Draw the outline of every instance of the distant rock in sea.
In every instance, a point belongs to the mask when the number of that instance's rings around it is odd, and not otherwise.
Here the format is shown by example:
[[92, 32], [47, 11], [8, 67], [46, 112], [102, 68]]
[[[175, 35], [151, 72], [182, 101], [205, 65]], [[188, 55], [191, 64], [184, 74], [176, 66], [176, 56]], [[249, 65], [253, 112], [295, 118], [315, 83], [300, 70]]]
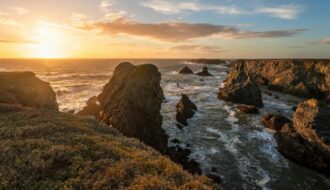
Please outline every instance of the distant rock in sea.
[[277, 141], [279, 151], [284, 155], [302, 165], [310, 167], [320, 172], [330, 175], [330, 109], [328, 105], [321, 101], [314, 99], [310, 99], [299, 104], [293, 118], [293, 123], [284, 125], [284, 126], [280, 131], [276, 132], [275, 137]]
[[177, 105], [176, 106], [177, 113], [176, 116], [177, 121], [181, 124], [185, 126], [189, 125], [188, 124], [187, 119], [191, 118], [194, 116], [196, 109], [197, 111], [197, 106], [189, 99], [187, 95], [183, 94], [182, 94], [181, 98]]
[[164, 99], [163, 91], [160, 85], [161, 75], [156, 66], [149, 64], [135, 66], [127, 62], [122, 62], [115, 69], [113, 76], [108, 84], [105, 85], [102, 93], [98, 96], [101, 106], [102, 112], [100, 120], [104, 123], [112, 126], [117, 129], [126, 136], [138, 138], [145, 143], [153, 147], [157, 150], [163, 153], [166, 152], [168, 137], [162, 127], [162, 117], [160, 113], [161, 105]]
[[230, 73], [225, 81], [225, 86], [219, 89], [218, 97], [219, 99], [235, 103], [242, 104], [250, 105], [258, 107], [263, 107], [262, 96], [260, 89], [256, 83], [249, 77], [245, 69], [245, 64], [241, 63], [236, 63], [233, 67]]
[[181, 74], [194, 74], [192, 70], [187, 66], [186, 66], [178, 72]]
[[49, 83], [43, 81], [36, 77], [34, 73], [30, 72], [0, 72], [0, 103], [13, 104], [34, 108], [43, 108], [47, 109], [58, 110], [58, 105], [56, 99], [56, 95], [52, 88], [50, 87]]
[[235, 107], [240, 111], [244, 113], [251, 114], [259, 114], [259, 111], [257, 107], [251, 105], [247, 105], [241, 104]]
[[204, 77], [214, 76], [208, 72], [208, 68], [207, 67], [203, 67], [202, 71], [197, 73], [198, 76], [206, 76]]
[[286, 124], [290, 124], [291, 122], [292, 121], [282, 115], [278, 114], [269, 114], [264, 116], [263, 116], [261, 121], [263, 125], [267, 128], [278, 131], [282, 129], [282, 127]]

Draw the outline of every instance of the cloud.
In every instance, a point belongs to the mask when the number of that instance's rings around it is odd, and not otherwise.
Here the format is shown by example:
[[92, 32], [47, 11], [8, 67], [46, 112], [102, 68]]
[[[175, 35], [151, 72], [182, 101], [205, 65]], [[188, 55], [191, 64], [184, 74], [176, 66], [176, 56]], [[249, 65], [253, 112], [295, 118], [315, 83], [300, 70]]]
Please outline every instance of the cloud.
[[306, 30], [304, 29], [282, 30], [266, 31], [246, 31], [240, 30], [233, 26], [219, 25], [200, 23], [175, 22], [145, 23], [132, 21], [122, 18], [116, 20], [108, 22], [101, 21], [99, 22], [87, 22], [78, 27], [82, 29], [87, 30], [95, 30], [99, 31], [104, 34], [111, 35], [126, 34], [138, 36], [142, 36], [164, 41], [172, 41], [170, 42], [184, 41], [195, 38], [200, 38], [204, 37], [217, 36], [240, 39], [261, 38], [267, 38], [290, 37]]
[[10, 40], [4, 39], [0, 39], [0, 43], [39, 43], [36, 41], [30, 40], [20, 39], [22, 38], [18, 38], [16, 39], [8, 39]]
[[287, 6], [271, 7], [262, 7], [257, 9], [256, 12], [259, 13], [263, 13], [275, 18], [287, 19], [290, 20], [295, 19], [298, 17], [299, 13], [303, 10], [301, 6], [295, 5], [285, 5]]
[[250, 9], [245, 9], [239, 8], [233, 5], [210, 5], [198, 3], [198, 1], [191, 1], [179, 2], [159, 0], [148, 0], [141, 3], [143, 6], [165, 14], [176, 14], [180, 13], [184, 11], [212, 11], [216, 12], [220, 14], [237, 15], [248, 14], [265, 14], [271, 17], [283, 19], [288, 19], [292, 20], [298, 17], [299, 13], [303, 11], [302, 6], [298, 5], [286, 5], [274, 7], [262, 7]]
[[330, 37], [328, 38], [327, 38], [320, 40], [320, 43], [326, 45], [330, 45]]
[[109, 12], [111, 7], [113, 4], [113, 0], [112, 1], [108, 0], [102, 0], [99, 6], [100, 9], [104, 12]]
[[243, 14], [243, 11], [236, 7], [232, 6], [219, 6], [211, 5], [213, 6], [207, 5], [203, 5], [196, 2], [176, 2], [172, 1], [156, 0], [149, 0], [147, 1], [141, 2], [142, 6], [147, 7], [159, 12], [166, 14], [177, 14], [183, 11], [207, 11], [207, 10], [211, 11], [215, 11], [222, 14]]
[[27, 9], [20, 7], [12, 7], [10, 8], [16, 12], [16, 13], [21, 15], [26, 14], [29, 12]]
[[221, 48], [222, 47], [217, 46], [199, 45], [189, 44], [187, 45], [182, 45], [174, 46], [169, 49], [172, 51], [191, 51], [201, 53], [220, 53], [227, 52]]
[[13, 25], [11, 26], [20, 25], [18, 23], [15, 19], [4, 16], [1, 16], [0, 14], [0, 24], [7, 25]]

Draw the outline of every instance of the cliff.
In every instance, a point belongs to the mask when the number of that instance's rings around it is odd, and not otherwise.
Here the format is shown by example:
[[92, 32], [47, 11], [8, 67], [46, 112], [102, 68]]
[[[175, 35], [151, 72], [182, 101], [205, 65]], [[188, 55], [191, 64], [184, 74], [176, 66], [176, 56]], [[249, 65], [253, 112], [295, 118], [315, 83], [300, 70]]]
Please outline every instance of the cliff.
[[151, 148], [142, 144], [136, 139], [124, 137], [116, 129], [99, 124], [96, 120], [78, 117], [73, 115], [50, 110], [27, 108], [14, 105], [0, 104], [0, 189], [218, 189], [219, 187], [212, 184], [208, 178], [199, 176], [193, 176], [182, 170], [182, 168]]
[[239, 60], [236, 62], [246, 64], [247, 71], [254, 80], [260, 84], [267, 85], [271, 89], [294, 95], [305, 98], [311, 98], [324, 99], [330, 102], [330, 60]]

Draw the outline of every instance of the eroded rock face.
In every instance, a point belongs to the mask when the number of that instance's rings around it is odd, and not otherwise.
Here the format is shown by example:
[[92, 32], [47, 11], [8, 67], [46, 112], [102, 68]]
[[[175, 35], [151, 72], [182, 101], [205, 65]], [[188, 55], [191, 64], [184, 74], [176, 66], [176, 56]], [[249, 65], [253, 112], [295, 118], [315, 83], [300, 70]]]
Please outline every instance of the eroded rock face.
[[196, 109], [197, 111], [197, 106], [189, 99], [187, 95], [183, 94], [182, 95], [181, 99], [179, 102], [176, 106], [177, 113], [176, 116], [177, 121], [181, 124], [185, 126], [188, 126], [187, 119], [192, 118], [195, 113]]
[[193, 72], [189, 67], [186, 66], [178, 72], [181, 74], [193, 74]]
[[287, 124], [279, 131], [275, 135], [278, 145], [278, 150], [287, 157], [301, 164], [315, 169], [328, 175], [330, 174], [330, 143], [329, 139], [330, 135], [330, 120], [329, 122], [330, 114], [330, 108], [325, 103], [315, 99], [311, 99], [304, 102], [300, 103], [293, 117], [293, 124]]
[[47, 109], [58, 110], [58, 105], [56, 99], [56, 95], [52, 88], [50, 87], [49, 83], [43, 81], [37, 78], [34, 73], [30, 72], [0, 72], [0, 103], [13, 104], [34, 108], [43, 108]]
[[262, 117], [262, 124], [266, 127], [270, 129], [278, 131], [279, 130], [281, 130], [284, 125], [288, 123], [292, 123], [290, 122], [292, 121], [282, 115], [278, 115], [270, 114]]
[[258, 86], [248, 75], [245, 70], [245, 64], [241, 63], [236, 63], [233, 67], [226, 80], [225, 83], [224, 87], [219, 89], [218, 99], [219, 97], [219, 99], [235, 103], [250, 105], [252, 105], [258, 107], [262, 107], [263, 105], [261, 92]]
[[255, 81], [259, 82], [264, 85], [268, 85], [270, 89], [275, 90], [305, 98], [313, 98], [322, 99], [330, 101], [330, 97], [327, 95], [330, 91], [330, 60], [239, 60], [238, 62], [246, 64], [246, 69], [249, 74]]
[[244, 113], [251, 114], [258, 114], [259, 112], [258, 108], [257, 108], [254, 106], [241, 104], [241, 105], [236, 106], [236, 108], [240, 111]]
[[203, 67], [202, 71], [197, 73], [198, 76], [206, 76], [204, 77], [214, 76], [208, 72], [208, 68], [207, 67]]
[[96, 96], [92, 96], [94, 97], [89, 98], [87, 102], [85, 107], [80, 111], [77, 114], [77, 115], [82, 116], [92, 116], [96, 118], [97, 119], [99, 119], [100, 114], [101, 110], [101, 106], [99, 105], [98, 98]]
[[161, 152], [165, 152], [167, 145], [167, 136], [165, 132], [161, 127], [162, 123], [162, 117], [160, 113], [161, 105], [164, 99], [163, 91], [160, 85], [161, 75], [156, 66], [149, 64], [135, 66], [129, 63], [125, 62], [119, 64], [116, 68], [113, 76], [109, 83], [105, 85], [102, 93], [98, 97], [102, 111], [100, 118], [101, 122], [112, 126], [118, 129], [122, 133], [127, 136], [137, 138]]

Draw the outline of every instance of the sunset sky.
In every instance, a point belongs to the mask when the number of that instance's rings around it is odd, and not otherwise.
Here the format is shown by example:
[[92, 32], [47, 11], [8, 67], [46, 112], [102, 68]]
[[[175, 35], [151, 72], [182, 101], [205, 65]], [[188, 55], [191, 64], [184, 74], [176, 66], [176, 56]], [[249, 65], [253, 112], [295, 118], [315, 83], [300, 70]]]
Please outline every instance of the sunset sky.
[[330, 58], [330, 0], [324, 0], [198, 0], [67, 0], [0, 0], [0, 58], [160, 58]]

